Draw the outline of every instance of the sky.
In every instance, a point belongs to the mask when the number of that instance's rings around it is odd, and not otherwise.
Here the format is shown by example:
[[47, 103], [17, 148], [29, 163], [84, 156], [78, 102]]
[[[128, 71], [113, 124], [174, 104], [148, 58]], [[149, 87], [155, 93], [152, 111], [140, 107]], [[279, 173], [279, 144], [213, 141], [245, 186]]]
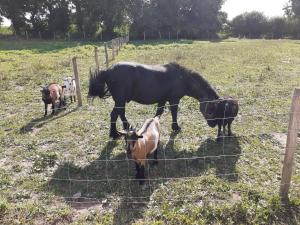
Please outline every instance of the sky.
[[283, 16], [284, 13], [282, 9], [288, 1], [289, 0], [226, 0], [225, 4], [223, 6], [222, 11], [224, 11], [228, 13], [228, 18], [231, 19], [240, 14], [245, 12], [254, 11], [258, 11], [263, 12], [266, 16], [270, 17], [275, 16]]
[[[284, 12], [283, 11], [282, 9], [288, 0], [226, 0], [225, 4], [223, 6], [222, 11], [224, 11], [228, 13], [228, 18], [231, 19], [238, 15], [247, 11], [254, 11], [252, 10], [264, 12], [265, 15], [270, 17], [275, 16], [282, 16]], [[3, 25], [8, 26], [10, 25], [10, 21], [6, 19], [5, 18]]]

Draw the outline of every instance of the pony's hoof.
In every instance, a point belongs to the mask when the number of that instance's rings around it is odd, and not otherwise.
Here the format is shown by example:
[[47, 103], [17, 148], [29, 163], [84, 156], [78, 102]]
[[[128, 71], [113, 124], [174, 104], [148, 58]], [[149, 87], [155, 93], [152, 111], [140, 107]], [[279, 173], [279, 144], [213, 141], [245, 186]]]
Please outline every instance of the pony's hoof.
[[121, 135], [118, 133], [110, 133], [110, 137], [114, 140], [118, 139], [118, 137], [119, 139]]
[[180, 132], [181, 130], [181, 129], [177, 124], [173, 124], [172, 126], [172, 130], [175, 132]]

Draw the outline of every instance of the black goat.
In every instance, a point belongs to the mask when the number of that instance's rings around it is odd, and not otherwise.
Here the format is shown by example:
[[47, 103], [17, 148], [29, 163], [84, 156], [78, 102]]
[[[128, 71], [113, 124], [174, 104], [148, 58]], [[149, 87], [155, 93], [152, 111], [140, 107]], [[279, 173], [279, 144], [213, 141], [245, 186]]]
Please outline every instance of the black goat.
[[[211, 116], [212, 114], [211, 118], [207, 119], [207, 122], [210, 127], [214, 127], [218, 124], [218, 132], [217, 137], [219, 138], [223, 136], [226, 136], [225, 129], [226, 131], [226, 127], [228, 124], [228, 136], [232, 136], [231, 125], [238, 113], [239, 108], [237, 100], [231, 97], [225, 96], [227, 97], [219, 98], [216, 102], [215, 100], [215, 105], [214, 109], [208, 109], [208, 111], [212, 111]], [[222, 130], [222, 126], [223, 128], [223, 133]]]

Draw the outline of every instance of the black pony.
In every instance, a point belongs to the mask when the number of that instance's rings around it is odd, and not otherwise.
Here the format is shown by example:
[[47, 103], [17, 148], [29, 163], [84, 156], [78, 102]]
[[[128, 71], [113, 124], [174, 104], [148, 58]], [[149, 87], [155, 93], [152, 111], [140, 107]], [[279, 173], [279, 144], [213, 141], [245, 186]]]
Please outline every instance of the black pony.
[[220, 98], [215, 91], [206, 80], [197, 73], [187, 69], [175, 63], [171, 63], [164, 65], [155, 65], [151, 66], [135, 63], [123, 62], [115, 65], [106, 71], [95, 72], [95, 74], [91, 74], [89, 89], [89, 97], [98, 97], [103, 98], [111, 95], [115, 102], [115, 106], [111, 113], [111, 123], [110, 136], [116, 139], [119, 135], [116, 128], [116, 122], [119, 115], [123, 123], [123, 127], [127, 130], [129, 126], [128, 122], [125, 116], [125, 106], [127, 102], [134, 101], [143, 104], [153, 104], [158, 103], [158, 108], [155, 116], [163, 114], [166, 102], [169, 102], [173, 119], [172, 128], [175, 131], [182, 129], [178, 126], [177, 119], [178, 104], [183, 96], [189, 96], [201, 101], [200, 110], [206, 119], [208, 121], [214, 118], [217, 110], [217, 105], [216, 100]]

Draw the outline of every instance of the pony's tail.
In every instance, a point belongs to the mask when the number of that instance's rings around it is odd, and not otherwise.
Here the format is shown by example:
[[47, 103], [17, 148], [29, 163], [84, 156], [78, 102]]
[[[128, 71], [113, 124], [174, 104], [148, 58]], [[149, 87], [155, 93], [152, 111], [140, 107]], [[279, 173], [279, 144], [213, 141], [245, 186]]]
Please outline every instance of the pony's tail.
[[98, 71], [92, 72], [90, 69], [90, 75], [89, 88], [88, 97], [94, 97], [107, 98], [111, 96], [107, 86], [106, 83], [107, 78], [109, 74], [109, 71]]

